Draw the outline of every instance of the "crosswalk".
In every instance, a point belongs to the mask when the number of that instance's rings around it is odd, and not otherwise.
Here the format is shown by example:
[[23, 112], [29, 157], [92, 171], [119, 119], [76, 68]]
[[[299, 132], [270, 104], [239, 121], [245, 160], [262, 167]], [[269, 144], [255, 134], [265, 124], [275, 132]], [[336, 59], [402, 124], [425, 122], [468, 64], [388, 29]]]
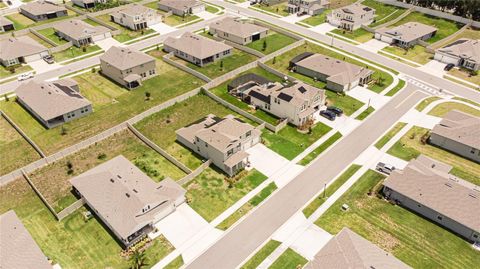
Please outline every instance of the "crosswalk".
[[416, 86], [425, 92], [426, 92], [432, 95], [441, 97], [446, 98], [450, 97], [451, 95], [445, 89], [441, 89], [424, 83], [414, 78], [407, 76], [405, 76], [405, 79], [407, 83], [410, 83]]

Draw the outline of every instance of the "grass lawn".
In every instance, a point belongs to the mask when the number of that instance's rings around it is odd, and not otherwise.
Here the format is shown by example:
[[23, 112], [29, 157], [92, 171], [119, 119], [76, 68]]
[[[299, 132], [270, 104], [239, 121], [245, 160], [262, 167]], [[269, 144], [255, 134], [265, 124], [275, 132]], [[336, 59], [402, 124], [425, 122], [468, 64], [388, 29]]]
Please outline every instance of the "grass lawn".
[[410, 60], [423, 65], [424, 64], [428, 63], [429, 61], [433, 59], [433, 54], [426, 52], [425, 48], [419, 45], [415, 45], [415, 46], [407, 50], [404, 49], [399, 47], [393, 46], [389, 46], [384, 48], [383, 50], [385, 51], [406, 59]]
[[[475, 268], [480, 262], [480, 255], [473, 249], [469, 243], [439, 226], [399, 206], [393, 205], [382, 199], [366, 194], [371, 190], [378, 190], [381, 186], [382, 180], [386, 177], [370, 169], [337, 201], [315, 222], [319, 226], [328, 232], [334, 234], [338, 233], [343, 227], [348, 227], [368, 240], [394, 255], [401, 260], [414, 268]], [[340, 208], [344, 203], [350, 206], [349, 210], [344, 211]]]
[[267, 5], [269, 6], [262, 4], [255, 4], [254, 7], [271, 13], [274, 13], [282, 17], [290, 15], [289, 14], [287, 10], [287, 4], [286, 2], [282, 2], [277, 4], [271, 5]]
[[[103, 224], [95, 218], [85, 221], [82, 215], [85, 208], [80, 209], [60, 222], [56, 220], [32, 190], [25, 180], [17, 180], [0, 188], [0, 215], [13, 208], [44, 254], [55, 262], [60, 264], [64, 269], [83, 268], [118, 268], [125, 269], [130, 268], [128, 261], [120, 256], [121, 247]], [[148, 264], [154, 264], [173, 250], [172, 245], [165, 240], [158, 240], [147, 251]]]
[[480, 82], [480, 74], [474, 75], [473, 76], [469, 70], [460, 69], [458, 68], [454, 68], [449, 71], [448, 70], [448, 74], [467, 81], [473, 83], [477, 85], [477, 88], [479, 88]]
[[26, 28], [35, 24], [35, 21], [34, 21], [27, 17], [19, 13], [14, 13], [12, 14], [4, 16], [8, 19], [13, 22], [15, 29], [16, 30], [20, 30]]
[[144, 35], [150, 34], [156, 32], [152, 29], [145, 29], [141, 31], [133, 31], [114, 22], [110, 20], [110, 15], [108, 14], [104, 14], [102, 15], [96, 17], [96, 18], [101, 20], [110, 25], [116, 28], [121, 30], [120, 34], [114, 36], [113, 38], [122, 43], [131, 40], [135, 38], [138, 38]]
[[310, 17], [301, 21], [303, 23], [307, 24], [311, 26], [317, 26], [321, 24], [326, 22], [326, 17], [331, 11], [332, 10], [328, 9], [326, 10], [320, 14], [313, 16]]
[[331, 31], [331, 32], [345, 37], [356, 41], [362, 43], [366, 42], [372, 39], [374, 34], [367, 31], [362, 28], [359, 28], [353, 31], [349, 31], [342, 29], [335, 29]]
[[298, 163], [301, 165], [306, 165], [308, 164], [327, 149], [334, 143], [343, 136], [340, 132], [336, 132], [323, 143], [316, 148], [306, 156]]
[[276, 152], [284, 157], [289, 160], [293, 159], [307, 148], [313, 143], [319, 139], [332, 129], [328, 126], [320, 122], [313, 126], [310, 134], [305, 134], [298, 132], [296, 127], [288, 125], [276, 134], [265, 129], [263, 131], [263, 143], [272, 150]]
[[258, 267], [271, 253], [280, 246], [281, 242], [273, 240], [270, 240], [241, 267], [241, 269], [254, 269]]
[[[82, 94], [91, 101], [94, 107], [94, 112], [87, 116], [62, 125], [67, 131], [67, 135], [62, 135], [62, 126], [47, 130], [16, 102], [0, 102], [0, 108], [8, 114], [46, 154], [50, 154], [94, 135], [126, 120], [152, 107], [200, 86], [202, 81], [158, 59], [156, 66], [158, 75], [143, 82], [142, 86], [134, 90], [129, 91], [114, 83], [100, 74], [88, 72], [72, 78], [78, 82]], [[151, 93], [151, 100], [145, 101], [145, 95], [147, 91]]]
[[[249, 121], [210, 98], [205, 95], [200, 94], [190, 98], [185, 101], [176, 104], [166, 109], [152, 115], [146, 118], [135, 125], [137, 129], [159, 146], [191, 169], [197, 168], [201, 163], [202, 157], [195, 155], [186, 147], [176, 141], [176, 136], [175, 131], [196, 121], [210, 114], [214, 114], [219, 117], [223, 117], [229, 114], [236, 116], [249, 123]], [[160, 133], [158, 130], [162, 130]]]
[[480, 186], [480, 164], [474, 162], [447, 151], [435, 146], [428, 144], [424, 144], [421, 142], [422, 136], [426, 134], [429, 130], [418, 126], [414, 126], [398, 141], [386, 152], [401, 159], [408, 161], [422, 154], [437, 160], [439, 160], [453, 167], [451, 173], [475, 184]]
[[285, 252], [283, 252], [280, 256], [269, 268], [270, 269], [294, 269], [301, 268], [309, 261], [289, 247]]
[[404, 87], [406, 83], [403, 79], [399, 79], [399, 81], [397, 85], [384, 95], [387, 96], [393, 96], [399, 91], [404, 88]]
[[444, 117], [449, 111], [454, 110], [459, 110], [466, 113], [479, 117], [480, 117], [480, 109], [476, 109], [461, 103], [453, 102], [446, 102], [439, 104], [432, 109], [432, 110], [427, 113], [431, 115], [439, 117]]
[[406, 11], [406, 9], [398, 7], [392, 5], [384, 4], [380, 2], [373, 0], [364, 0], [366, 1], [362, 1], [362, 4], [370, 7], [375, 9], [375, 22], [374, 22], [368, 26], [373, 27], [374, 27], [385, 23], [400, 16]]
[[[166, 176], [175, 180], [184, 177], [185, 173], [139, 140], [135, 135], [128, 131], [123, 131], [98, 143], [46, 166], [29, 175], [31, 179], [42, 193], [49, 203], [58, 211], [64, 208], [76, 200], [71, 193], [71, 185], [69, 181], [72, 177], [76, 176], [94, 167], [119, 155], [123, 155], [143, 171], [155, 181], [162, 181]], [[67, 164], [68, 162], [72, 164], [72, 168], [73, 172], [69, 174]]]
[[226, 180], [226, 176], [221, 172], [216, 167], [212, 166], [203, 171], [201, 174], [184, 186], [187, 190], [186, 197], [189, 205], [206, 220], [210, 222], [241, 198], [263, 182], [267, 177], [261, 173], [254, 169], [250, 171], [243, 171], [241, 175], [236, 175], [240, 177], [231, 187]]
[[14, 170], [22, 167], [40, 158], [39, 154], [33, 148], [3, 117], [0, 117], [0, 152], [2, 153], [0, 158], [1, 162], [0, 169], [0, 175], [6, 174]]
[[329, 198], [329, 196], [336, 192], [340, 187], [358, 171], [362, 167], [359, 165], [353, 164], [349, 167], [326, 188], [325, 192], [323, 192], [319, 195], [308, 205], [302, 210], [303, 214], [308, 218]]
[[368, 108], [358, 115], [355, 119], [359, 120], [363, 120], [369, 116], [369, 115], [375, 111], [375, 109], [371, 106], [368, 107]]
[[330, 2], [330, 8], [333, 9], [346, 6], [355, 3], [353, 2], [357, 2], [357, 0], [333, 0], [331, 1]]
[[402, 19], [391, 26], [392, 27], [398, 26], [408, 22], [417, 22], [432, 26], [438, 28], [436, 35], [429, 39], [425, 41], [431, 44], [444, 38], [454, 33], [460, 29], [463, 25], [459, 23], [452, 21], [432, 16], [418, 12], [412, 12]]
[[174, 260], [164, 267], [164, 269], [177, 269], [181, 268], [184, 264], [183, 258], [180, 254], [178, 257], [174, 259]]
[[467, 28], [455, 37], [454, 39], [448, 40], [444, 42], [440, 42], [433, 47], [435, 49], [442, 47], [454, 42], [455, 41], [462, 38], [476, 39], [480, 39], [480, 30], [472, 28]]
[[84, 55], [90, 53], [97, 52], [101, 51], [101, 48], [97, 45], [90, 45], [85, 47], [85, 51], [84, 53], [83, 48], [75, 47], [77, 46], [72, 46], [69, 48], [59, 52], [53, 53], [54, 59], [58, 62], [66, 61], [70, 59]]
[[221, 9], [213, 5], [211, 5], [205, 4], [205, 11], [210, 12], [208, 13], [212, 13], [214, 14], [221, 10]]
[[[256, 41], [247, 44], [247, 47], [249, 47], [258, 51], [266, 55], [267, 55], [278, 50], [291, 44], [295, 42], [296, 40], [288, 36], [278, 33], [273, 32], [269, 31], [271, 32], [265, 37]], [[264, 42], [266, 42], [266, 48], [264, 51], [263, 46]]]
[[272, 182], [267, 186], [263, 189], [262, 189], [260, 193], [255, 196], [243, 205], [217, 226], [217, 228], [222, 230], [226, 230], [236, 223], [239, 219], [245, 215], [252, 209], [259, 204], [268, 197], [271, 193], [277, 189], [276, 183]]
[[460, 97], [453, 97], [454, 100], [457, 100], [465, 102], [471, 104], [480, 108], [480, 104], [470, 100], [471, 99], [468, 99]]
[[44, 46], [47, 48], [52, 48], [53, 46], [53, 45], [40, 38], [31, 32], [26, 35], [31, 38], [35, 41]]
[[386, 144], [402, 129], [407, 125], [407, 123], [399, 122], [396, 125], [390, 129], [383, 137], [376, 142], [375, 147], [378, 149], [380, 149]]
[[190, 16], [183, 17], [176, 15], [172, 15], [167, 17], [166, 17], [164, 21], [167, 25], [172, 26], [176, 26], [182, 24], [187, 24], [192, 22], [193, 21], [200, 19], [198, 16], [194, 15], [188, 15]]
[[38, 32], [52, 41], [58, 45], [61, 45], [66, 43], [69, 42], [59, 37], [56, 33], [54, 28], [44, 28], [46, 29], [38, 30]]
[[435, 96], [431, 96], [433, 97], [429, 97], [421, 101], [415, 108], [415, 109], [419, 111], [423, 111], [427, 106], [436, 101], [441, 99], [442, 98]]
[[[233, 49], [233, 53], [229, 56], [218, 60], [205, 66], [201, 67], [183, 60], [179, 58], [172, 58], [192, 69], [197, 71], [203, 74], [212, 79], [220, 76], [240, 67], [253, 61], [257, 59], [257, 57], [253, 55], [244, 52], [237, 49]], [[221, 66], [223, 62], [223, 67]]]
[[20, 65], [14, 66], [15, 73], [11, 73], [7, 68], [2, 65], [0, 67], [0, 79], [6, 78], [11, 76], [15, 76], [22, 73], [33, 70], [29, 65], [23, 64], [25, 65]]

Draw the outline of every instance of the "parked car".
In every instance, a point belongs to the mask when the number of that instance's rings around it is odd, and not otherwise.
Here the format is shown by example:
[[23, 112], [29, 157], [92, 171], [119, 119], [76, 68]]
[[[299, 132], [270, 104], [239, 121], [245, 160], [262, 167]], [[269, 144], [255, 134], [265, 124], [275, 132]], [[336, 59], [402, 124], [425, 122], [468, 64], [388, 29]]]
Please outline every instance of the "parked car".
[[34, 76], [33, 72], [27, 72], [25, 73], [24, 73], [20, 75], [17, 77], [18, 81], [23, 81], [34, 77]]
[[50, 55], [46, 55], [48, 56], [45, 56], [44, 55], [43, 60], [49, 64], [53, 64], [54, 62], [54, 57]]
[[450, 71], [455, 65], [452, 63], [447, 64], [444, 68], [444, 71]]
[[395, 170], [395, 167], [392, 165], [381, 162], [379, 162], [376, 166], [376, 170], [378, 171], [386, 174], [389, 175]]
[[343, 114], [343, 110], [341, 108], [333, 106], [328, 106], [327, 109], [328, 111], [332, 111], [334, 113], [338, 116], [342, 116]]
[[331, 121], [334, 121], [336, 118], [336, 114], [334, 112], [327, 110], [322, 110], [321, 112], [320, 110], [320, 115], [326, 118]]

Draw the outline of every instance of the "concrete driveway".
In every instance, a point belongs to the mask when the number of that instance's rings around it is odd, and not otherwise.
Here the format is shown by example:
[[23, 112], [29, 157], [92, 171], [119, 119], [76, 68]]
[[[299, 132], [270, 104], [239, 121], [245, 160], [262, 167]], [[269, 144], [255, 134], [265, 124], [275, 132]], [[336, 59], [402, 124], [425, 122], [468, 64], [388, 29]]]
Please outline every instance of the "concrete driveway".
[[177, 30], [177, 29], [168, 25], [164, 23], [158, 23], [156, 24], [148, 26], [155, 31], [160, 34], [166, 34], [174, 31]]
[[336, 27], [327, 23], [323, 23], [319, 25], [308, 29], [321, 34], [326, 34], [326, 33], [331, 31], [335, 29], [336, 29]]
[[375, 53], [384, 48], [388, 46], [389, 46], [389, 44], [376, 39], [372, 39], [362, 44], [356, 46]]
[[333, 236], [327, 232], [316, 225], [310, 225], [302, 234], [290, 247], [303, 256], [312, 261], [316, 254]]
[[294, 23], [301, 21], [310, 17], [312, 16], [308, 15], [298, 16], [295, 14], [294, 14], [281, 18], [280, 19], [287, 22]]
[[98, 41], [96, 41], [95, 44], [102, 48], [105, 52], [113, 46], [122, 46], [124, 45], [113, 38], [111, 37]]
[[256, 169], [268, 177], [272, 175], [277, 171], [288, 164], [289, 161], [280, 155], [270, 149], [264, 145], [259, 143], [246, 151], [250, 154], [249, 159], [251, 165], [249, 169], [255, 168]]
[[218, 16], [214, 14], [206, 11], [205, 11], [195, 14], [197, 16], [203, 19], [204, 20], [208, 20], [216, 17]]
[[376, 93], [364, 87], [358, 86], [345, 93], [348, 95], [366, 104], [370, 104], [373, 108], [377, 109], [381, 107], [387, 103], [391, 97], [387, 97]]
[[28, 63], [35, 71], [38, 74], [43, 73], [59, 68], [61, 65], [57, 63], [49, 64], [42, 59], [34, 61]]
[[417, 68], [419, 69], [426, 72], [439, 77], [443, 77], [446, 72], [444, 69], [446, 65], [446, 64], [435, 60], [431, 60], [431, 61], [420, 67]]

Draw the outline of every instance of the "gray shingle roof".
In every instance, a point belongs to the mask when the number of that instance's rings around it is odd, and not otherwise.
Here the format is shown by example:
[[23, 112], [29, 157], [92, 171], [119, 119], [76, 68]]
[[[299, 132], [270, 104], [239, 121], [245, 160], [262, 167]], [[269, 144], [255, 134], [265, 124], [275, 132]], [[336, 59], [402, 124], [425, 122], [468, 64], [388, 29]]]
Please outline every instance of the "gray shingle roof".
[[480, 64], [480, 40], [476, 40], [464, 38], [462, 38], [444, 47], [437, 50], [437, 51], [466, 59]]
[[43, 253], [13, 210], [12, 210], [0, 215], [0, 268], [5, 269], [52, 269], [52, 267]]
[[4, 26], [13, 24], [13, 22], [6, 18], [2, 16], [0, 16], [0, 26]]
[[164, 41], [164, 45], [168, 46], [188, 54], [195, 57], [199, 59], [204, 59], [227, 50], [232, 49], [232, 47], [220, 42], [215, 41], [205, 37], [187, 32], [178, 38], [169, 37]]
[[406, 42], [410, 42], [428, 34], [432, 33], [438, 30], [437, 28], [431, 26], [416, 22], [408, 22], [401, 25], [390, 29], [386, 28], [380, 29], [375, 32], [390, 36], [396, 39]]
[[442, 121], [433, 128], [431, 132], [438, 135], [442, 136], [473, 148], [480, 149], [480, 117], [476, 117], [470, 114], [465, 113], [457, 110], [452, 110], [446, 114]]
[[54, 29], [67, 35], [76, 40], [93, 36], [100, 35], [106, 33], [110, 31], [109, 29], [103, 26], [93, 26], [85, 22], [80, 20], [75, 19], [73, 20], [66, 20], [59, 22], [54, 25]]
[[37, 2], [32, 2], [25, 4], [21, 6], [20, 7], [21, 10], [24, 10], [31, 14], [36, 15], [40, 15], [59, 12], [60, 11], [66, 11], [68, 10], [64, 7], [60, 6], [50, 3], [43, 1], [35, 1]]
[[195, 0], [160, 0], [159, 3], [166, 6], [176, 9], [181, 10], [188, 9], [203, 4], [202, 2]]
[[100, 58], [101, 61], [104, 61], [110, 65], [115, 67], [120, 70], [124, 70], [135, 67], [142, 64], [145, 64], [151, 61], [155, 61], [156, 59], [144, 53], [134, 49], [123, 47], [113, 46], [103, 54]]
[[31, 55], [40, 53], [48, 50], [46, 47], [33, 40], [33, 39], [27, 36], [20, 36], [18, 37], [11, 37], [1, 40], [0, 41], [0, 59], [6, 60], [7, 59], [12, 59]]
[[223, 32], [245, 38], [249, 37], [257, 33], [268, 31], [268, 28], [263, 27], [256, 25], [252, 23], [241, 21], [237, 19], [230, 17], [215, 22], [209, 25], [210, 28], [217, 29]]

